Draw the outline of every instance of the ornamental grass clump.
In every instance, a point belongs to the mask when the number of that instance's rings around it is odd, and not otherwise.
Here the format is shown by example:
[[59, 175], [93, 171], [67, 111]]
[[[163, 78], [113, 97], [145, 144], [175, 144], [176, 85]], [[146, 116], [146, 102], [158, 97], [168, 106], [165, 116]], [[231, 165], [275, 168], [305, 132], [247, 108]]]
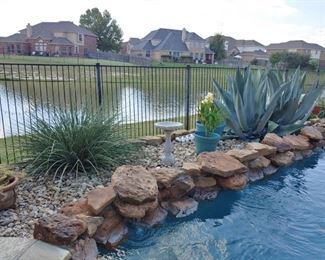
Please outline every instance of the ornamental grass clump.
[[27, 172], [33, 174], [53, 174], [55, 178], [58, 174], [62, 176], [65, 174], [82, 172], [89, 173], [97, 173], [103, 170], [108, 170], [112, 168], [123, 164], [135, 158], [135, 154], [139, 154], [139, 147], [127, 141], [125, 134], [121, 133], [121, 128], [116, 121], [116, 116], [110, 116], [100, 111], [93, 113], [86, 110], [74, 111], [67, 112], [61, 111], [54, 114], [50, 121], [38, 118], [35, 118], [30, 128], [23, 148], [27, 156], [24, 162]]
[[222, 122], [222, 118], [218, 108], [217, 107], [214, 102], [214, 94], [209, 92], [205, 97], [200, 103], [198, 110], [198, 119], [200, 123], [204, 125], [205, 131], [205, 136], [210, 136], [214, 131], [218, 125]]

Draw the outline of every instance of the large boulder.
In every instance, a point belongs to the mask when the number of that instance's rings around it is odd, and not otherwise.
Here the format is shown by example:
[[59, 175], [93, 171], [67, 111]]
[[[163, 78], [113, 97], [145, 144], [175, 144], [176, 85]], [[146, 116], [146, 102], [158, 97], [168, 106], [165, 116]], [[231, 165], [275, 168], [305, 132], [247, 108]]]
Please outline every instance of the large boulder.
[[76, 201], [67, 203], [63, 205], [59, 211], [61, 213], [66, 216], [74, 216], [80, 214], [91, 216], [94, 215], [90, 210], [88, 207], [88, 204], [87, 199], [83, 198]]
[[159, 197], [160, 195], [160, 200], [173, 199], [179, 199], [187, 195], [195, 186], [195, 185], [192, 178], [188, 175], [181, 175], [173, 182], [169, 188], [163, 189], [160, 192]]
[[285, 166], [289, 165], [294, 161], [295, 157], [294, 153], [290, 151], [286, 151], [288, 152], [281, 153], [277, 153], [277, 154], [270, 157], [270, 159], [273, 165], [278, 166]]
[[123, 220], [116, 212], [114, 209], [107, 209], [103, 214], [104, 220], [102, 224], [98, 227], [97, 231], [94, 236], [94, 238], [97, 242], [102, 244], [106, 246], [108, 248], [112, 248], [116, 246], [121, 242], [128, 232], [128, 229]]
[[145, 216], [142, 220], [142, 223], [149, 227], [152, 227], [160, 224], [164, 221], [168, 214], [168, 212], [164, 209], [160, 207], [158, 207], [156, 208], [148, 211]]
[[252, 143], [248, 143], [245, 148], [248, 149], [257, 151], [260, 156], [266, 156], [271, 155], [276, 153], [277, 149], [276, 147], [265, 144], [260, 143], [256, 142], [250, 142]]
[[227, 154], [235, 158], [241, 162], [244, 162], [256, 159], [259, 155], [257, 151], [252, 149], [231, 149], [233, 150], [229, 150], [226, 154]]
[[249, 181], [253, 182], [264, 178], [264, 174], [262, 169], [249, 169], [247, 173], [246, 174], [249, 180]]
[[301, 134], [308, 137], [309, 139], [316, 140], [322, 140], [323, 138], [323, 137], [322, 133], [318, 130], [317, 129], [316, 127], [310, 126], [306, 126], [301, 129]]
[[178, 218], [184, 217], [189, 215], [193, 213], [197, 210], [198, 206], [198, 202], [191, 198], [182, 198], [184, 199], [173, 201], [167, 202], [162, 202], [162, 207], [166, 209]]
[[126, 165], [117, 168], [112, 177], [112, 185], [120, 200], [132, 204], [141, 204], [146, 202], [155, 201], [157, 197], [158, 193], [158, 188], [156, 179], [151, 173], [141, 166], [134, 166]]
[[34, 229], [34, 238], [40, 240], [56, 245], [68, 245], [73, 242], [82, 234], [87, 230], [87, 225], [81, 220], [69, 217], [62, 214], [58, 214], [47, 217], [43, 217], [39, 219], [35, 224]]
[[225, 178], [220, 177], [219, 179], [218, 177], [218, 182], [220, 186], [226, 189], [237, 190], [241, 189], [245, 187], [248, 181], [248, 179], [246, 175], [244, 174], [235, 174], [235, 175]]
[[197, 176], [201, 175], [201, 166], [197, 163], [193, 163], [185, 162], [184, 164], [183, 162], [183, 167], [181, 168], [185, 171], [184, 172], [191, 176]]
[[212, 152], [206, 153], [208, 152], [201, 153], [198, 157], [198, 161], [201, 167], [202, 171], [208, 173], [219, 176], [224, 177], [229, 177], [233, 175], [241, 173], [245, 173], [247, 171], [247, 167], [240, 162], [236, 159], [231, 156], [226, 154], [222, 152]]
[[252, 169], [262, 169], [268, 167], [270, 165], [271, 161], [263, 156], [259, 156], [259, 157], [254, 160], [253, 160], [249, 162], [248, 163], [248, 167]]
[[82, 239], [78, 240], [74, 246], [70, 251], [72, 255], [72, 260], [92, 260], [97, 259], [98, 254], [98, 250], [97, 245], [95, 240], [90, 238], [84, 238], [86, 239]]
[[272, 164], [270, 165], [266, 168], [263, 169], [263, 172], [264, 176], [267, 176], [275, 174], [277, 172], [278, 168], [274, 166]]
[[158, 198], [154, 201], [146, 202], [142, 204], [138, 205], [130, 204], [122, 201], [118, 199], [117, 198], [114, 202], [114, 203], [117, 209], [121, 216], [128, 218], [136, 219], [140, 219], [144, 217], [148, 211], [153, 210], [158, 207]]
[[114, 187], [108, 186], [110, 187], [99, 188], [92, 190], [88, 192], [87, 197], [88, 201], [87, 201], [89, 209], [93, 214], [98, 215], [102, 210], [113, 202], [116, 196], [116, 194], [113, 188]]
[[183, 171], [177, 168], [158, 168], [150, 170], [150, 173], [156, 178], [159, 190], [160, 189], [165, 188], [169, 188], [176, 178], [183, 174]]
[[196, 188], [206, 188], [215, 186], [217, 183], [215, 178], [213, 177], [202, 176], [198, 176], [193, 178], [194, 182]]
[[273, 133], [267, 133], [262, 141], [262, 144], [265, 144], [271, 146], [276, 147], [278, 152], [284, 152], [288, 151], [292, 149], [292, 147], [279, 136]]
[[309, 139], [302, 135], [287, 135], [283, 137], [283, 140], [287, 143], [295, 150], [305, 150], [310, 149], [311, 146], [309, 142]]

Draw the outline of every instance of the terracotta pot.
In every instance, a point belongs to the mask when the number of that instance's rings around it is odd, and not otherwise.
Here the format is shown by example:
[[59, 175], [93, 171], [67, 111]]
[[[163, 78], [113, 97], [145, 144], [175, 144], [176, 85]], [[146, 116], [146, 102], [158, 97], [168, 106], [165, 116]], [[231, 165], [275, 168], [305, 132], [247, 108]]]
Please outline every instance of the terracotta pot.
[[314, 107], [312, 111], [312, 114], [318, 115], [321, 111], [321, 107], [317, 105], [315, 106]]
[[15, 187], [17, 186], [18, 182], [18, 177], [12, 177], [9, 182], [9, 184], [1, 188], [0, 189], [0, 210], [12, 208], [15, 208], [16, 196]]

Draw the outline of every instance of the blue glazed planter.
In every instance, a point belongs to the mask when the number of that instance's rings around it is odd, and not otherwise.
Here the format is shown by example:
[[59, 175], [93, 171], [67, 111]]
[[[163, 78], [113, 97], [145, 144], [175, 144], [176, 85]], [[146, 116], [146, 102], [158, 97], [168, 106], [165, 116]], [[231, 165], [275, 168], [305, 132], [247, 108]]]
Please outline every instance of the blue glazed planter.
[[[219, 124], [216, 128], [214, 132], [220, 135], [222, 135], [223, 131], [224, 131], [225, 125], [226, 124], [223, 123]], [[198, 122], [196, 122], [196, 131], [199, 132], [205, 132], [205, 128], [204, 125]]]
[[211, 136], [206, 137], [204, 132], [195, 132], [194, 137], [195, 137], [194, 140], [196, 148], [196, 153], [199, 154], [203, 152], [210, 152], [215, 151], [218, 143], [220, 139], [220, 135], [216, 133], [211, 134]]

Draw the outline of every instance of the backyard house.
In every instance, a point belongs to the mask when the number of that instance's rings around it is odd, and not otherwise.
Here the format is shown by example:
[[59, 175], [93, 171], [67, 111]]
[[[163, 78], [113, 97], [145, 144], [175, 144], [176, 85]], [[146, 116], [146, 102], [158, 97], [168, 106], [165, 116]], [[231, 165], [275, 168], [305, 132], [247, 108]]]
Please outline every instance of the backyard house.
[[125, 47], [125, 53], [138, 56], [149, 57], [158, 61], [174, 61], [183, 62], [195, 61], [205, 63], [213, 63], [213, 52], [209, 48], [207, 41], [194, 32], [188, 32], [185, 28], [182, 30], [165, 29], [161, 28], [151, 32], [142, 39], [131, 38]]
[[34, 54], [38, 55], [61, 56], [85, 56], [88, 51], [96, 51], [97, 45], [97, 39], [96, 35], [88, 30], [78, 26], [71, 22], [67, 21], [61, 21], [59, 22], [43, 22], [32, 26], [28, 24], [25, 29], [20, 30], [19, 32], [9, 36], [0, 38], [0, 54], [23, 55], [30, 55]]

